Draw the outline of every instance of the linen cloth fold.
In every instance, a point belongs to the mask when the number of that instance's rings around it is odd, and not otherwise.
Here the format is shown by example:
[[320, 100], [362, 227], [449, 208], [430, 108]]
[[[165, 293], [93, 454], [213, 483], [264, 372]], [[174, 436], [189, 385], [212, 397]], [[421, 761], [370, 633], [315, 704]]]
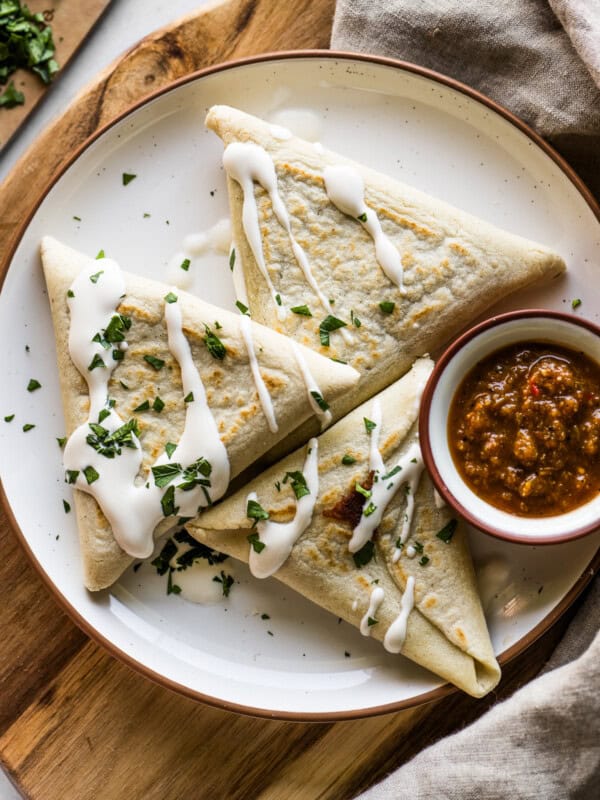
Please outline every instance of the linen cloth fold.
[[[481, 91], [531, 125], [565, 157], [596, 196], [600, 198], [600, 0], [369, 0], [337, 0], [330, 48], [396, 57], [444, 73]], [[540, 676], [467, 728], [427, 748], [357, 800], [516, 800], [591, 800], [600, 796], [600, 583], [596, 580], [579, 612]]]
[[541, 675], [503, 702], [496, 705], [472, 725], [425, 749], [410, 761], [360, 796], [357, 800], [509, 800], [594, 800], [600, 797], [600, 633], [597, 628], [600, 617], [600, 583], [596, 580], [587, 598]]
[[563, 155], [596, 195], [600, 197], [600, 0], [428, 0], [337, 0], [330, 48], [384, 55], [410, 61], [453, 77], [480, 91], [507, 108], [533, 127]]

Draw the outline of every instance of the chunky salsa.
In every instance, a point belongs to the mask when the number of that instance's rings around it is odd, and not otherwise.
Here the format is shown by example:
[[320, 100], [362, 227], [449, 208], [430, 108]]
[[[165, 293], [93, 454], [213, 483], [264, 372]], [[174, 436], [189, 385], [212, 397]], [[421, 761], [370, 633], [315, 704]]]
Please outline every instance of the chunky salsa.
[[600, 490], [600, 366], [582, 353], [552, 344], [536, 343], [521, 343], [502, 348], [477, 364], [465, 378], [457, 390], [452, 401], [448, 421], [448, 439], [451, 453], [459, 473], [476, 494], [497, 508], [522, 516], [548, 516], [567, 512], [592, 499]]

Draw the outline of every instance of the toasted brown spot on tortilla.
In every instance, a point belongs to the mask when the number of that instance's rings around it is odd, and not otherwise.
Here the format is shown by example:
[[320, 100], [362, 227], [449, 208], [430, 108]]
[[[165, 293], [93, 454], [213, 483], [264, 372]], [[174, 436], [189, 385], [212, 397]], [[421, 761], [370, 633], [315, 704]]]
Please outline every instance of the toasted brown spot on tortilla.
[[455, 626], [454, 631], [457, 639], [462, 646], [466, 648], [467, 644], [467, 640], [466, 635], [463, 629], [459, 626]]

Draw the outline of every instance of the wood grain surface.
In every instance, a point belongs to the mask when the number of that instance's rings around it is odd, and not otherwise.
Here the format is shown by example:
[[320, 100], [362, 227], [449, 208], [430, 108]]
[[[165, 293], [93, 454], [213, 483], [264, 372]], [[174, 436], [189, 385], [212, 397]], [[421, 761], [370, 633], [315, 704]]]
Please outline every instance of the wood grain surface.
[[[55, 59], [62, 70], [82, 44], [94, 25], [105, 11], [112, 0], [56, 0], [53, 4], [47, 0], [29, 0], [26, 4], [33, 13], [44, 12], [51, 27], [56, 51]], [[25, 94], [25, 103], [12, 109], [0, 109], [0, 152], [49, 89], [36, 75], [23, 69], [19, 69], [11, 76], [16, 88]], [[55, 81], [60, 80], [60, 70], [55, 77]]]
[[[537, 672], [566, 628], [571, 612], [506, 669], [499, 690], [482, 702], [457, 693], [443, 700], [405, 712], [360, 721], [325, 724], [293, 723], [254, 719], [200, 705], [151, 683], [112, 658], [77, 629], [59, 608], [25, 556], [4, 513], [0, 511], [0, 577], [5, 588], [0, 617], [3, 644], [0, 653], [0, 758], [17, 786], [31, 800], [132, 800], [219, 799], [305, 800], [350, 798], [430, 743], [478, 716], [494, 701], [509, 694]], [[229, 0], [182, 20], [142, 41], [101, 75], [32, 146], [0, 189], [0, 265], [5, 271], [8, 252], [31, 207], [65, 159], [100, 126], [150, 92], [194, 70], [228, 59], [274, 50], [328, 47], [334, 0], [305, 0], [287, 3], [276, 0]]]

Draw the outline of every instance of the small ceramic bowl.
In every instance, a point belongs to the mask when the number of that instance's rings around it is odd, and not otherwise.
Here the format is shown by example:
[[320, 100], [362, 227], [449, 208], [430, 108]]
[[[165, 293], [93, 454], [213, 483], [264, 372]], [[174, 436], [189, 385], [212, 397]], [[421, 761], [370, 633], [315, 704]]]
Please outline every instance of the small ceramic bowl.
[[442, 499], [472, 525], [486, 533], [508, 541], [532, 544], [551, 544], [579, 538], [600, 527], [600, 495], [573, 510], [553, 516], [537, 517], [518, 516], [499, 509], [479, 497], [464, 481], [454, 464], [448, 442], [448, 415], [455, 391], [469, 371], [480, 361], [497, 350], [516, 343], [550, 342], [584, 353], [600, 365], [600, 328], [587, 320], [559, 312], [533, 309], [513, 312], [493, 317], [474, 327], [460, 337], [448, 348], [437, 362], [423, 394], [419, 424], [421, 445], [426, 466]]

